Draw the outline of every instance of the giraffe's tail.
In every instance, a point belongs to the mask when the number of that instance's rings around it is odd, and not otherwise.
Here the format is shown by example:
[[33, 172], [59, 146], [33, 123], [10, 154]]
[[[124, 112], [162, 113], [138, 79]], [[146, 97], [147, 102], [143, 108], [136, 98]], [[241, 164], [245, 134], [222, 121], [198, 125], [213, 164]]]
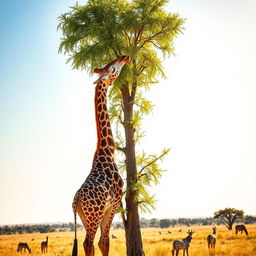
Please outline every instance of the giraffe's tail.
[[74, 212], [74, 224], [75, 236], [72, 252], [72, 256], [76, 256], [78, 255], [78, 251], [77, 236], [77, 229], [76, 216], [76, 212]]

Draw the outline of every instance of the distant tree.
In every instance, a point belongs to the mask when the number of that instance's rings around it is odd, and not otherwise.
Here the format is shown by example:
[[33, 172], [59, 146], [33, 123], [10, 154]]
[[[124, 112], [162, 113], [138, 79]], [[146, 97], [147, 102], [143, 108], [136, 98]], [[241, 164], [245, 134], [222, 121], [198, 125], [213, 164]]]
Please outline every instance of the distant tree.
[[193, 219], [183, 218], [179, 218], [178, 221], [179, 226], [180, 225], [184, 225], [189, 226], [192, 224]]
[[149, 220], [145, 219], [146, 218], [141, 218], [140, 220], [140, 224], [141, 228], [145, 228], [149, 227]]
[[171, 226], [173, 226], [177, 225], [177, 220], [175, 219], [171, 219]]
[[28, 226], [26, 229], [26, 233], [33, 233], [33, 227], [32, 226]]
[[149, 227], [159, 227], [159, 220], [155, 218], [151, 219], [150, 219], [149, 223]]
[[207, 220], [203, 220], [202, 225], [208, 225], [208, 221]]
[[171, 223], [171, 220], [169, 219], [161, 219], [159, 224], [161, 228], [166, 228], [170, 227]]
[[251, 224], [256, 222], [256, 217], [255, 216], [247, 215], [244, 217], [244, 223], [247, 224]]
[[226, 225], [226, 227], [230, 230], [232, 230], [232, 227], [235, 221], [239, 219], [243, 219], [244, 215], [244, 211], [242, 210], [238, 210], [234, 208], [226, 208], [222, 210], [220, 210], [214, 213], [214, 219], [222, 219]]

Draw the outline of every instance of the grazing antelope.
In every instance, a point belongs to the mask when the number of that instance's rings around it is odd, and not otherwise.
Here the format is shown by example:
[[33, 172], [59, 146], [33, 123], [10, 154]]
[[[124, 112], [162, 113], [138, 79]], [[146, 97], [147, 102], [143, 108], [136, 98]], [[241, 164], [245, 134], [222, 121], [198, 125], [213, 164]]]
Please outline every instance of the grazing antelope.
[[112, 234], [112, 239], [117, 239], [117, 237], [116, 236]]
[[162, 234], [159, 230], [159, 234], [161, 235]]
[[172, 255], [173, 256], [174, 256], [175, 250], [176, 252], [176, 256], [178, 256], [179, 252], [179, 250], [183, 250], [183, 256], [185, 256], [185, 251], [187, 256], [188, 256], [188, 250], [190, 243], [192, 239], [192, 236], [195, 231], [190, 231], [189, 229], [187, 233], [188, 235], [185, 239], [181, 240], [174, 240], [173, 244]]
[[241, 232], [242, 235], [243, 231], [244, 231], [247, 236], [248, 234], [248, 232], [245, 226], [246, 225], [240, 224], [242, 225], [236, 225], [235, 228], [235, 233], [238, 234], [238, 232]]
[[43, 241], [41, 244], [41, 252], [44, 253], [48, 251], [48, 236], [46, 236], [46, 241]]
[[182, 229], [179, 229], [178, 232], [182, 232]]
[[18, 245], [17, 252], [23, 253], [22, 252], [24, 248], [24, 252], [26, 252], [26, 250], [30, 251], [28, 252], [31, 253], [31, 249], [29, 247], [27, 243], [22, 243], [21, 241]]
[[172, 232], [168, 230], [168, 233], [171, 234]]
[[216, 234], [216, 229], [218, 228], [214, 227], [211, 229], [213, 229], [213, 233], [208, 235], [207, 238], [208, 248], [213, 248], [214, 250], [216, 242], [217, 241]]

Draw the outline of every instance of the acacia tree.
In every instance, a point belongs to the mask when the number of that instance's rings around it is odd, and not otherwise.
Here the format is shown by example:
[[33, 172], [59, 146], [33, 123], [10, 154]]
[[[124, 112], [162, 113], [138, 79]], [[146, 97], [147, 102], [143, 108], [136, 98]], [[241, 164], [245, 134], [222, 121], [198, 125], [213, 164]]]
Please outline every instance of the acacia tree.
[[234, 208], [226, 208], [222, 210], [220, 210], [214, 213], [214, 219], [221, 219], [225, 222], [226, 226], [229, 230], [232, 230], [232, 227], [235, 221], [239, 219], [243, 219], [244, 217], [244, 211], [242, 210], [238, 210]]
[[58, 52], [63, 52], [69, 56], [68, 60], [72, 63], [73, 68], [87, 70], [90, 74], [95, 67], [101, 67], [112, 60], [124, 55], [129, 55], [131, 59], [130, 63], [124, 67], [121, 74], [109, 92], [110, 104], [109, 110], [112, 124], [116, 126], [116, 147], [120, 152], [117, 157], [119, 167], [125, 176], [126, 186], [123, 200], [120, 210], [125, 230], [126, 238], [127, 256], [139, 256], [144, 254], [142, 243], [139, 220], [139, 209], [145, 211], [154, 206], [155, 199], [148, 191], [149, 186], [158, 183], [163, 171], [159, 166], [159, 162], [169, 151], [164, 149], [160, 154], [148, 155], [143, 151], [136, 151], [135, 146], [144, 136], [141, 126], [143, 116], [152, 111], [152, 103], [143, 96], [143, 92], [151, 87], [150, 85], [157, 83], [157, 79], [165, 76], [162, 64], [163, 58], [168, 56], [174, 52], [173, 43], [174, 39], [183, 29], [184, 20], [177, 14], [172, 14], [165, 11], [164, 7], [168, 0], [88, 0], [86, 5], [82, 6], [77, 4], [67, 13], [63, 14], [59, 17], [59, 28], [63, 34]]

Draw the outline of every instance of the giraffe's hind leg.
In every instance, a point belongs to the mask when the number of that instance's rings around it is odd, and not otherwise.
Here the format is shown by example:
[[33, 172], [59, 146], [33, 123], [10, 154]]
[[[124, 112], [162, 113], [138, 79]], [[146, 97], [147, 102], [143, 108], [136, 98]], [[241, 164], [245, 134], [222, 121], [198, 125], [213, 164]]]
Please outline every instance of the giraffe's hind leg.
[[100, 225], [101, 231], [101, 236], [99, 241], [98, 244], [99, 247], [103, 256], [108, 256], [109, 254], [109, 232], [111, 225], [113, 219], [117, 208], [117, 205], [110, 208], [110, 209], [106, 211], [103, 217]]
[[100, 212], [96, 212], [95, 211], [93, 219], [92, 217], [86, 218], [85, 214], [81, 217], [80, 213], [78, 212], [85, 228], [86, 230], [86, 236], [83, 244], [84, 250], [86, 256], [94, 256], [94, 241], [95, 235], [99, 226], [101, 218], [102, 218], [102, 214], [98, 213]]
[[94, 246], [93, 242], [94, 236], [92, 240], [91, 237], [87, 235], [86, 236], [85, 240], [83, 244], [83, 245], [85, 253], [86, 256], [94, 256]]
[[86, 236], [83, 244], [84, 250], [86, 256], [94, 256], [94, 240], [97, 229], [99, 225], [96, 227], [97, 226], [90, 227], [89, 225], [85, 225], [87, 226], [86, 231]]

